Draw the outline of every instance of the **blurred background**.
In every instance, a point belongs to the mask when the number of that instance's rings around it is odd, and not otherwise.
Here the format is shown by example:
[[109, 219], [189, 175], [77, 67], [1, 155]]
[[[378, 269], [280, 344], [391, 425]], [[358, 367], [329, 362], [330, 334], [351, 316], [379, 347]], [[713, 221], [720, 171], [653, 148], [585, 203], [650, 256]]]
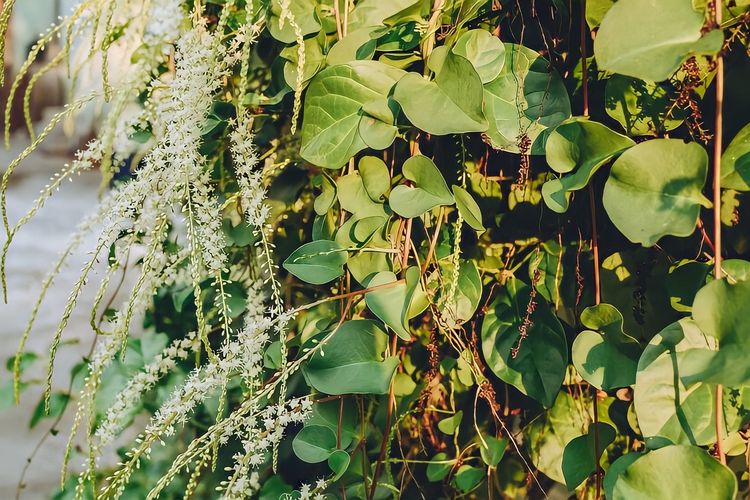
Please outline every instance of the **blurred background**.
[[[0, 441], [0, 499], [23, 498], [52, 498], [59, 483], [60, 466], [72, 417], [69, 410], [59, 421], [56, 416], [43, 417], [40, 404], [43, 388], [42, 383], [31, 383], [23, 390], [19, 407], [14, 404], [12, 394], [12, 374], [5, 366], [11, 366], [19, 340], [39, 294], [40, 286], [80, 220], [95, 209], [100, 179], [97, 170], [91, 170], [75, 178], [50, 199], [45, 207], [15, 238], [8, 257], [8, 304], [0, 304]], [[89, 109], [73, 121], [66, 122], [18, 167], [11, 180], [8, 191], [9, 220], [12, 224], [25, 214], [44, 185], [94, 134], [94, 124], [100, 110]], [[36, 40], [61, 15], [67, 14], [78, 2], [71, 0], [31, 0], [16, 2], [10, 24], [4, 68], [6, 85], [0, 90], [0, 104], [5, 111], [10, 86]], [[47, 294], [26, 348], [40, 355], [23, 374], [26, 381], [40, 381], [45, 377], [46, 362], [44, 358], [65, 306], [71, 286], [76, 282], [87, 253], [95, 244], [92, 237], [58, 276]], [[92, 338], [88, 312], [96, 290], [89, 285], [83, 292], [65, 335], [57, 359], [54, 378], [56, 388], [65, 392], [69, 384], [71, 371], [89, 349]], [[32, 90], [30, 112], [36, 130], [41, 130], [64, 104], [68, 91], [66, 65], [62, 64], [39, 79]], [[26, 76], [22, 81], [11, 106], [11, 148], [0, 150], [0, 169], [5, 170], [9, 163], [31, 142], [23, 118], [23, 96], [30, 77]], [[30, 74], [43, 67], [59, 49], [59, 44], [52, 44], [32, 64]], [[24, 488], [18, 490], [22, 473]], [[96, 284], [98, 274], [89, 281]]]

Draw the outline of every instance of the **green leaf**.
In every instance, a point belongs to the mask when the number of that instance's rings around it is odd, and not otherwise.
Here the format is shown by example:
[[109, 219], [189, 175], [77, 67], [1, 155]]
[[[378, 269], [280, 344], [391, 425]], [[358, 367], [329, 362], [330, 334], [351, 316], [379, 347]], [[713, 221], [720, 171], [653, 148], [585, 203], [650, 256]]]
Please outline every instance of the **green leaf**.
[[484, 86], [485, 112], [489, 125], [485, 134], [494, 148], [513, 153], [521, 152], [520, 144], [528, 139], [528, 147], [524, 147], [525, 151], [531, 154], [544, 154], [544, 141], [541, 135], [549, 127], [554, 127], [570, 116], [570, 101], [563, 81], [547, 60], [543, 58], [536, 52], [522, 45], [505, 43], [505, 62], [502, 70], [497, 78]]
[[[531, 299], [529, 287], [517, 279], [511, 279], [504, 288], [500, 290], [483, 321], [481, 334], [482, 342], [482, 351], [489, 367], [496, 376], [548, 407], [552, 406], [558, 393], [565, 375], [568, 360], [565, 336], [560, 322], [550, 310], [545, 300], [539, 296], [535, 296], [536, 307], [526, 322], [527, 307]], [[519, 347], [520, 327], [525, 324], [527, 336]], [[513, 351], [518, 348], [517, 356], [513, 357]]]
[[45, 413], [45, 401], [43, 397], [37, 405], [31, 417], [29, 424], [29, 429], [34, 428], [43, 418], [55, 418], [60, 416], [64, 412], [67, 405], [71, 398], [68, 393], [55, 392], [50, 395], [49, 402], [49, 412]]
[[[304, 44], [304, 48], [303, 89], [312, 77], [316, 74], [326, 65], [326, 56], [323, 54], [321, 45], [317, 37], [305, 38]], [[295, 44], [285, 48], [281, 51], [280, 56], [288, 61], [284, 66], [284, 78], [288, 86], [294, 90], [297, 84], [298, 50], [298, 45]]]
[[635, 498], [692, 498], [704, 500], [733, 500], [737, 493], [736, 479], [733, 472], [702, 449], [692, 446], [667, 446], [646, 454], [636, 460], [617, 476], [613, 489], [613, 500], [629, 500]]
[[438, 429], [442, 432], [448, 435], [454, 435], [457, 431], [460, 425], [463, 415], [463, 411], [459, 410], [459, 411], [450, 417], [444, 418], [438, 422]]
[[688, 444], [707, 445], [713, 442], [715, 438], [713, 405], [715, 388], [707, 384], [693, 384], [688, 386], [681, 381], [686, 353], [693, 349], [713, 348], [706, 337], [690, 319], [683, 319], [664, 329], [651, 340], [639, 360], [634, 391], [634, 407], [643, 436], [665, 438], [676, 444]]
[[605, 15], [616, 1], [617, 0], [587, 0], [586, 5], [585, 17], [590, 30], [592, 30], [599, 26]]
[[415, 155], [405, 161], [402, 168], [404, 178], [412, 182], [412, 186], [402, 184], [397, 186], [393, 189], [389, 198], [389, 204], [393, 211], [402, 216], [408, 218], [418, 217], [434, 207], [441, 205], [452, 205], [455, 201], [442, 174], [432, 160], [422, 155]]
[[684, 110], [672, 105], [678, 96], [665, 84], [647, 82], [642, 80], [621, 75], [613, 75], [607, 82], [605, 89], [605, 109], [607, 114], [619, 122], [625, 130], [627, 134], [632, 136], [647, 135], [657, 135], [675, 129], [683, 123]]
[[366, 27], [348, 32], [346, 36], [336, 42], [328, 53], [326, 59], [327, 65], [333, 65], [342, 64], [357, 60], [366, 60], [371, 59], [374, 54], [377, 41], [370, 36], [376, 30], [371, 27]]
[[473, 229], [480, 232], [485, 230], [483, 225], [481, 209], [469, 192], [465, 189], [457, 185], [453, 185], [452, 189], [458, 210], [466, 223]]
[[310, 82], [305, 99], [304, 117], [301, 133], [302, 143], [300, 153], [304, 159], [316, 165], [328, 168], [341, 168], [353, 155], [369, 146], [360, 134], [360, 123], [366, 113], [381, 122], [386, 126], [392, 126], [394, 119], [389, 107], [387, 97], [392, 87], [405, 74], [402, 70], [374, 61], [355, 61], [347, 64], [328, 67], [316, 75]]
[[341, 408], [339, 399], [330, 401], [320, 402], [313, 403], [312, 414], [304, 425], [320, 425], [328, 427], [334, 434], [338, 434], [339, 426], [339, 419], [341, 419], [341, 425], [340, 448], [344, 449], [348, 447], [356, 437], [358, 432], [357, 428], [359, 424], [359, 417], [357, 409], [353, 401], [346, 400], [343, 409], [343, 413], [340, 413]]
[[[440, 481], [446, 477], [455, 463], [455, 461], [449, 460], [447, 453], [441, 452], [433, 456], [426, 468], [426, 474], [428, 481], [433, 482]], [[438, 463], [440, 462], [448, 462], [446, 463]]]
[[356, 8], [350, 13], [348, 26], [350, 30], [366, 27], [386, 25], [393, 25], [396, 21], [390, 22], [390, 18], [397, 18], [399, 22], [403, 22], [401, 15], [409, 12], [420, 3], [419, 0], [391, 0], [387, 2], [380, 0], [362, 0], [356, 4]]
[[[424, 293], [421, 289], [419, 281], [420, 275], [419, 267], [410, 267], [406, 272], [405, 281], [395, 285], [366, 293], [365, 300], [368, 308], [401, 338], [407, 341], [411, 340], [408, 321], [424, 308], [414, 310], [414, 305], [422, 302], [418, 300]], [[374, 287], [394, 282], [396, 278], [395, 274], [389, 271], [377, 273], [368, 283], [367, 287]]]
[[[386, 218], [388, 216], [383, 203], [372, 200], [367, 191], [364, 183], [364, 179], [358, 171], [353, 173], [341, 176], [336, 180], [338, 198], [342, 209], [354, 215], [357, 220], [368, 217], [375, 216]], [[353, 220], [351, 224], [355, 224]]]
[[332, 482], [338, 481], [347, 470], [349, 466], [351, 458], [349, 454], [345, 450], [337, 449], [329, 456], [327, 461], [330, 468], [334, 475], [330, 480]]
[[[443, 319], [449, 326], [456, 328], [472, 319], [481, 299], [482, 291], [482, 284], [480, 275], [475, 263], [471, 260], [460, 262], [458, 278], [458, 285], [451, 298], [445, 293], [441, 294], [438, 304], [442, 311]], [[440, 261], [440, 273], [433, 273], [428, 280], [428, 286], [440, 288], [444, 276], [452, 276], [454, 267], [451, 262]]]
[[683, 375], [683, 380], [687, 385], [698, 381], [719, 383], [734, 387], [746, 385], [750, 382], [750, 368], [745, 355], [750, 347], [750, 317], [747, 313], [747, 306], [750, 302], [750, 281], [739, 281], [731, 284], [727, 278], [719, 280], [714, 280], [705, 285], [696, 295], [692, 311], [694, 320], [702, 333], [718, 340], [720, 348], [717, 352], [701, 352], [689, 353], [690, 365], [687, 373]]
[[640, 349], [637, 341], [623, 332], [623, 318], [620, 312], [610, 304], [600, 304], [585, 309], [581, 315], [581, 322], [591, 330], [582, 331], [575, 339], [572, 349], [572, 361], [579, 374], [590, 384], [600, 389], [607, 390], [629, 386], [635, 383], [635, 379]]
[[301, 460], [308, 463], [318, 463], [324, 461], [329, 458], [336, 448], [336, 436], [334, 432], [326, 426], [316, 425], [306, 425], [298, 432], [293, 441], [292, 445], [295, 455]]
[[393, 97], [400, 105], [405, 115], [414, 126], [426, 132], [436, 135], [486, 131], [488, 125], [482, 112], [483, 93], [481, 80], [473, 66], [466, 58], [449, 51], [448, 47], [442, 46], [435, 49], [431, 55], [429, 64], [436, 74], [435, 81], [428, 81], [416, 72], [408, 72], [395, 86]]
[[387, 345], [388, 337], [375, 321], [368, 320], [352, 320], [344, 323], [333, 335], [329, 342], [313, 355], [303, 368], [303, 373], [309, 385], [321, 392], [332, 395], [351, 394], [384, 394], [388, 392], [391, 380], [399, 361], [397, 357], [383, 358]]
[[721, 30], [713, 30], [703, 35], [704, 14], [693, 9], [691, 2], [680, 0], [620, 0], [611, 7], [602, 21], [594, 43], [594, 53], [599, 69], [651, 81], [667, 80], [689, 56], [697, 54], [715, 54], [721, 47], [724, 38]]
[[462, 34], [451, 49], [455, 53], [469, 60], [479, 76], [483, 84], [493, 81], [499, 74], [503, 67], [505, 60], [505, 47], [501, 40], [484, 29], [473, 29]]
[[[289, 4], [292, 16], [304, 35], [318, 32], [321, 26], [315, 13], [315, 3], [311, 0], [291, 0]], [[272, 0], [270, 3], [270, 12], [268, 18], [268, 28], [271, 35], [277, 40], [284, 43], [292, 43], [296, 41], [295, 31], [287, 18], [282, 27], [279, 16], [281, 12], [280, 0]]]
[[740, 130], [723, 153], [721, 160], [721, 187], [741, 191], [750, 191], [750, 123]]
[[480, 451], [481, 457], [485, 464], [491, 467], [497, 467], [500, 461], [503, 457], [508, 444], [508, 440], [503, 438], [499, 439], [492, 436], [483, 436], [483, 442], [480, 441]]
[[611, 130], [604, 125], [584, 119], [575, 118], [558, 126], [549, 134], [546, 144], [546, 159], [551, 168], [560, 173], [566, 173], [576, 170], [573, 174], [550, 180], [543, 185], [542, 192], [546, 205], [559, 214], [567, 211], [571, 192], [581, 189], [586, 186], [591, 178], [607, 161], [636, 144], [632, 140]]
[[346, 264], [348, 256], [346, 249], [334, 241], [326, 240], [318, 240], [303, 245], [296, 249], [283, 263], [283, 267], [292, 274], [303, 281], [314, 284], [325, 284], [344, 274], [343, 266]]
[[484, 477], [486, 472], [482, 469], [468, 465], [462, 465], [459, 469], [454, 477], [453, 481], [458, 490], [464, 493], [468, 493], [478, 486]]
[[383, 197], [390, 188], [390, 174], [387, 166], [380, 158], [372, 156], [364, 156], [359, 160], [358, 169], [365, 189], [369, 197], [375, 202], [381, 202]]
[[314, 209], [317, 215], [325, 215], [333, 206], [337, 197], [337, 185], [334, 180], [330, 178], [327, 174], [323, 173], [313, 177], [313, 186], [320, 188], [321, 192], [316, 197], [314, 203]]
[[[573, 491], [589, 476], [596, 471], [597, 465], [605, 448], [615, 440], [616, 430], [611, 426], [605, 423], [593, 423], [589, 427], [587, 434], [573, 439], [566, 446], [563, 454], [562, 467], [566, 485], [569, 491]], [[599, 449], [596, 449], [596, 434], [598, 429], [598, 441]]]
[[606, 499], [612, 499], [614, 486], [617, 479], [634, 461], [642, 457], [644, 454], [637, 452], [631, 452], [623, 455], [613, 462], [607, 471], [602, 484]]
[[614, 163], [604, 189], [603, 204], [613, 223], [629, 240], [647, 247], [653, 246], [664, 235], [687, 236], [693, 233], [702, 206], [709, 208], [712, 203], [701, 193], [707, 177], [708, 157], [704, 148], [697, 143], [688, 143], [675, 139], [654, 139], [639, 144], [624, 152]]

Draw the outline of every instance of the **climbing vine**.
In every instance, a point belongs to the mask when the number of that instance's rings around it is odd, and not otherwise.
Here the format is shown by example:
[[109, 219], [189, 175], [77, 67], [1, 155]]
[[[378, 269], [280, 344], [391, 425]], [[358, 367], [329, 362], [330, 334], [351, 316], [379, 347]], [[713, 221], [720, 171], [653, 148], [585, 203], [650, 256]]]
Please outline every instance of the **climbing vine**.
[[[85, 0], [32, 48], [30, 57], [56, 42], [62, 49], [25, 90], [26, 119], [33, 82], [56, 65], [69, 65], [71, 101], [4, 172], [1, 204], [6, 241], [2, 252], [3, 289], [13, 269], [4, 263], [17, 234], [65, 179], [98, 167], [103, 177], [101, 204], [80, 226], [44, 284], [2, 390], [6, 401], [30, 397], [36, 383], [42, 388], [34, 425], [69, 412], [72, 421], [57, 498], [734, 498], [749, 491], [750, 323], [750, 240], [745, 216], [750, 191], [749, 2], [738, 0]], [[50, 183], [18, 222], [8, 219], [6, 193], [15, 169], [60, 124], [96, 103], [106, 103], [98, 135]], [[26, 350], [41, 303], [57, 273], [77, 250], [89, 252], [45, 354]], [[73, 371], [69, 389], [53, 385], [55, 358], [83, 289], [98, 285], [89, 330], [74, 332], [92, 344], [90, 354]], [[77, 87], [79, 74], [101, 64], [101, 88], [83, 93]], [[12, 1], [0, 13], [0, 35], [7, 29]], [[39, 381], [29, 374], [46, 360], [46, 373]], [[13, 95], [30, 64], [9, 84]], [[124, 275], [133, 275], [131, 290], [121, 290]], [[79, 249], [89, 233], [97, 244]], [[106, 460], [115, 447], [119, 462]]]

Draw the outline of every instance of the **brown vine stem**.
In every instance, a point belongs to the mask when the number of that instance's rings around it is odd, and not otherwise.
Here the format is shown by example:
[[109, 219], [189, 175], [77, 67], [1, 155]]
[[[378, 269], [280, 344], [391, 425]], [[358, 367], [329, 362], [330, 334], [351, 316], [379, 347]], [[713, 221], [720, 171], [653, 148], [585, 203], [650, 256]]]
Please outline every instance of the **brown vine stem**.
[[[580, 46], [582, 70], [583, 117], [589, 117], [589, 100], [588, 85], [587, 40], [590, 35], [586, 20], [586, 1], [582, 0], [580, 18]], [[601, 300], [598, 237], [595, 196], [593, 187], [590, 183], [588, 187], [591, 219], [591, 240], [594, 272], [595, 304], [600, 304]], [[596, 470], [595, 475], [595, 499], [599, 500], [601, 496], [601, 486], [602, 471], [599, 458], [600, 448], [598, 400], [597, 388], [592, 387], [593, 397], [594, 452]]]
[[[716, 56], [715, 99], [715, 132], [713, 144], [713, 212], [714, 234], [714, 276], [717, 280], [722, 278], [722, 260], [721, 221], [721, 164], [723, 129], [723, 111], [724, 79], [723, 56], [721, 50]], [[719, 383], [716, 387], [715, 402], [715, 416], [716, 452], [719, 460], [722, 464], [726, 464], [726, 458], [723, 448], [723, 387]], [[721, 5], [714, 0], [712, 4], [715, 25], [720, 28], [722, 19], [722, 12]]]

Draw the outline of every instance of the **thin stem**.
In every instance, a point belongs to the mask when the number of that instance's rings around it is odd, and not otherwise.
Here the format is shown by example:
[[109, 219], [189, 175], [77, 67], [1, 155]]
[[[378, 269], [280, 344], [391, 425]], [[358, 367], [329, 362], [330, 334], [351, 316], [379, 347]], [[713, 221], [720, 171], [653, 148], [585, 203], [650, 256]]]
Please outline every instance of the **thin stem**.
[[[721, 162], [723, 131], [723, 107], [724, 85], [723, 57], [720, 51], [716, 58], [716, 75], [715, 80], [716, 84], [715, 99], [715, 131], [713, 147], [713, 212], [714, 234], [714, 279], [722, 279], [722, 250], [721, 227]], [[716, 387], [715, 402], [715, 417], [716, 451], [719, 460], [722, 464], [726, 464], [726, 458], [723, 448], [723, 387], [719, 383]], [[714, 0], [713, 5], [714, 18], [716, 26], [721, 26], [722, 16], [722, 7]]]

